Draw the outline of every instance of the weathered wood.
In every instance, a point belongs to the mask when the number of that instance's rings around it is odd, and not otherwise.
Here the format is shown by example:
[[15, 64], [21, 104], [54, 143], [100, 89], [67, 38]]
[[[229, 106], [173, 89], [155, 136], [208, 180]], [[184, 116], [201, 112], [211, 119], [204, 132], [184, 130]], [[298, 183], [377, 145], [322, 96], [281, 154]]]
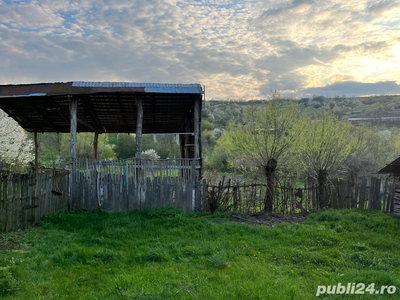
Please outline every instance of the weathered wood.
[[356, 208], [358, 207], [359, 191], [359, 183], [358, 178], [355, 182], [354, 191], [354, 199], [353, 197], [354, 201], [353, 204], [354, 206], [352, 207]]
[[70, 173], [70, 190], [71, 198], [73, 202], [77, 201], [76, 196], [76, 182], [75, 178], [76, 174], [75, 175], [76, 169], [76, 153], [77, 131], [77, 103], [78, 103], [77, 99], [72, 99], [70, 103], [70, 168], [71, 172]]
[[367, 192], [367, 178], [362, 178], [360, 190], [359, 208], [365, 208], [365, 200]]
[[382, 211], [385, 211], [386, 207], [387, 198], [388, 186], [388, 178], [385, 178], [384, 187], [383, 196]]
[[[200, 157], [200, 115], [199, 100], [196, 100], [194, 106], [194, 126], [195, 140], [194, 145], [195, 143], [195, 159], [199, 159]], [[199, 161], [196, 161], [196, 165], [198, 162]]]
[[99, 134], [96, 132], [95, 132], [93, 144], [93, 149], [94, 153], [93, 156], [96, 161], [98, 158], [98, 138]]
[[35, 170], [36, 174], [39, 168], [39, 150], [38, 133], [36, 132], [34, 132], [34, 138], [35, 154]]
[[381, 192], [380, 194], [381, 186], [381, 180], [382, 179], [378, 178], [376, 183], [375, 198], [375, 203], [374, 208], [378, 210], [381, 210], [382, 203], [381, 198]]
[[136, 136], [136, 150], [135, 157], [138, 159], [140, 159], [141, 155], [142, 130], [143, 124], [143, 110], [142, 101], [139, 97], [137, 100], [137, 117]]
[[207, 186], [206, 179], [203, 179], [203, 185], [202, 202], [202, 211], [205, 212], [206, 212], [207, 204], [206, 206]]

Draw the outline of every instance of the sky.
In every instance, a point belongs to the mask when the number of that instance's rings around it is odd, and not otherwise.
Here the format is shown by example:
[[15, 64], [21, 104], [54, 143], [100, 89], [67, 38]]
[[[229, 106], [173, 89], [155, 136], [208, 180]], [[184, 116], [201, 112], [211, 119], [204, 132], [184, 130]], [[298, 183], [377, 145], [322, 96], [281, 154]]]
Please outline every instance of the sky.
[[264, 98], [276, 90], [286, 97], [337, 96], [351, 96], [400, 94], [400, 0], [289, 0], [232, 1], [222, 0], [88, 0], [73, 1], [63, 0], [24, 1], [0, 0], [0, 84], [76, 81], [105, 81], [183, 83], [199, 83], [206, 86], [206, 99], [255, 99]]

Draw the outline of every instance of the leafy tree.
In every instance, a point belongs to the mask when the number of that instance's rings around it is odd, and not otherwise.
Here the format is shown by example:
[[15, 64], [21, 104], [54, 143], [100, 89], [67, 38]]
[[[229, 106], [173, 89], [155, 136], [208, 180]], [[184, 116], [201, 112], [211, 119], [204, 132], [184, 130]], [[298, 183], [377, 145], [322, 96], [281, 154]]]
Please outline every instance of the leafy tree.
[[[70, 159], [69, 145], [70, 145], [70, 133], [45, 133], [43, 134], [38, 134], [40, 154], [40, 163], [46, 166], [50, 165], [59, 168], [64, 168], [69, 165]], [[93, 151], [94, 133], [77, 133], [77, 142], [76, 146], [77, 158], [93, 158]], [[105, 134], [100, 134], [98, 140], [98, 157], [104, 159], [115, 159], [116, 157], [115, 153], [111, 146], [108, 143], [108, 134], [107, 137], [106, 145], [104, 146]], [[103, 145], [104, 147], [104, 152], [103, 151]]]
[[149, 149], [154, 149], [157, 153], [162, 159], [180, 157], [180, 150], [179, 146], [176, 142], [176, 135], [156, 135], [156, 143], [152, 140], [151, 136], [144, 136], [144, 137], [147, 141], [144, 146], [144, 149], [148, 150]]
[[301, 142], [298, 146], [298, 151], [300, 151], [300, 157], [299, 162], [310, 176], [315, 178], [318, 181], [320, 209], [328, 205], [328, 199], [326, 187], [328, 182], [328, 177], [336, 175], [342, 170], [346, 168], [346, 162], [352, 157], [358, 155], [367, 149], [366, 131], [361, 128], [355, 128], [349, 121], [339, 121], [337, 117], [332, 113], [328, 112], [324, 112], [316, 118], [308, 121], [305, 129], [301, 135]]
[[230, 122], [228, 130], [224, 136], [227, 151], [231, 154], [252, 163], [252, 165], [261, 168], [267, 179], [267, 196], [265, 200], [265, 211], [272, 211], [272, 207], [274, 196], [274, 188], [275, 172], [279, 163], [285, 162], [285, 158], [298, 140], [298, 138], [304, 127], [304, 116], [301, 115], [297, 106], [294, 102], [277, 99], [269, 101], [262, 108], [250, 106], [246, 111], [243, 124], [236, 119]]
[[119, 134], [115, 145], [115, 151], [118, 159], [122, 159], [131, 158], [135, 157], [136, 143], [135, 139], [137, 135]]

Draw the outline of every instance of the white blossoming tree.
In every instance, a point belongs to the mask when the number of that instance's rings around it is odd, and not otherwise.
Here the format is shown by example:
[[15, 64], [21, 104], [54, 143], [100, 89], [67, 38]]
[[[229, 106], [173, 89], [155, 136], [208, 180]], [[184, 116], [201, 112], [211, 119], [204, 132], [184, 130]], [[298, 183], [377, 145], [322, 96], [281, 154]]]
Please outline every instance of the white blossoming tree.
[[149, 149], [145, 151], [142, 151], [141, 154], [141, 158], [144, 159], [159, 159], [160, 157], [154, 149]]
[[19, 172], [26, 166], [28, 162], [32, 161], [34, 157], [31, 151], [33, 147], [33, 142], [29, 140], [26, 132], [16, 121], [11, 118], [2, 110], [0, 110], [0, 161], [4, 162], [10, 166], [9, 171]]

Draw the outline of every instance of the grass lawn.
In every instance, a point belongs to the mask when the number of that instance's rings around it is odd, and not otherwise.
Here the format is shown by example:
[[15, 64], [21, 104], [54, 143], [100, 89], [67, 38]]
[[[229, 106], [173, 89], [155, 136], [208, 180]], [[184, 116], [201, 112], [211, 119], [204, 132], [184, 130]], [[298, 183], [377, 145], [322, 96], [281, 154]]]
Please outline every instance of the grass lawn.
[[[169, 208], [111, 214], [102, 212], [88, 213], [71, 213], [48, 217], [37, 228], [0, 235], [0, 244], [5, 245], [15, 245], [15, 250], [0, 250], [0, 295], [6, 299], [314, 299], [400, 299], [400, 218], [372, 210], [326, 210], [309, 215], [303, 224], [278, 224], [274, 226], [239, 224], [230, 221], [226, 218], [195, 214], [184, 215], [181, 211]], [[316, 297], [318, 285], [338, 285], [352, 283], [374, 284], [379, 291], [382, 285], [397, 287], [395, 294], [333, 295], [324, 294]]]

